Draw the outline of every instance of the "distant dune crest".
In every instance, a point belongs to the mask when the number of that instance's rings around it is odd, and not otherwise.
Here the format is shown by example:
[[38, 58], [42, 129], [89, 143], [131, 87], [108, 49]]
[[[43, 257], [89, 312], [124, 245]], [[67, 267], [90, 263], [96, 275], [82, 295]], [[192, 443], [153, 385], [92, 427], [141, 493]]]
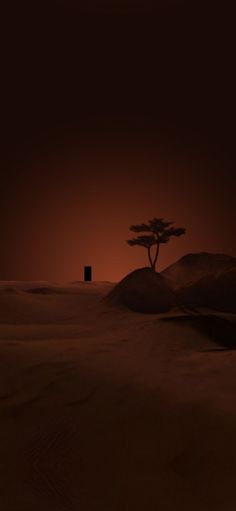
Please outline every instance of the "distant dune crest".
[[147, 313], [154, 313], [165, 312], [169, 310], [174, 306], [185, 307], [205, 307], [217, 310], [232, 312], [236, 312], [236, 259], [230, 256], [222, 254], [214, 254], [202, 252], [200, 253], [188, 254], [184, 256], [178, 261], [160, 273], [156, 273], [149, 268], [142, 268], [135, 271], [126, 276], [109, 294], [107, 298], [111, 303], [126, 306], [132, 310]]
[[230, 256], [223, 254], [213, 254], [204, 253], [190, 254], [183, 257], [178, 261], [162, 272], [162, 274], [175, 292], [177, 305], [188, 306], [206, 307], [221, 311], [236, 312], [236, 259]]
[[[72, 283], [58, 284], [45, 281], [24, 282], [10, 281], [0, 281], [1, 314], [2, 320], [6, 322], [22, 321], [31, 322], [37, 321], [42, 322], [47, 321], [51, 322], [52, 317], [60, 315], [61, 308], [63, 304], [62, 295], [67, 296], [74, 303], [76, 310], [81, 298], [84, 302], [96, 296], [105, 297], [105, 301], [113, 305], [121, 306], [140, 313], [165, 313], [175, 307], [188, 309], [197, 308], [206, 308], [218, 311], [236, 313], [236, 258], [227, 255], [202, 252], [186, 255], [160, 273], [149, 267], [140, 268], [135, 270], [126, 276], [117, 284], [106, 282], [91, 282], [87, 283], [78, 281]], [[77, 317], [77, 313], [68, 312], [70, 316]]]
[[189, 284], [197, 281], [206, 276], [215, 276], [232, 269], [236, 269], [236, 258], [223, 254], [215, 254], [204, 252], [198, 253], [191, 253], [184, 256], [175, 263], [171, 265], [160, 273], [170, 282], [172, 288], [179, 288], [180, 286]]

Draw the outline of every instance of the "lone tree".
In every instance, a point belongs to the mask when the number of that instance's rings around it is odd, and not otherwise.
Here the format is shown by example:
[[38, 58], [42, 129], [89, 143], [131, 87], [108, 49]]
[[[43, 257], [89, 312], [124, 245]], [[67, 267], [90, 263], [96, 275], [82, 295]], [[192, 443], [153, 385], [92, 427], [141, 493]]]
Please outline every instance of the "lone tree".
[[[148, 256], [151, 268], [156, 272], [156, 265], [159, 253], [160, 248], [160, 244], [169, 242], [170, 238], [174, 236], [178, 237], [186, 233], [186, 228], [180, 228], [173, 227], [173, 222], [164, 221], [164, 218], [154, 218], [146, 223], [148, 224], [132, 225], [130, 228], [131, 231], [137, 233], [151, 233], [149, 234], [143, 234], [131, 239], [127, 240], [127, 243], [131, 246], [141, 246], [146, 248], [148, 252]], [[156, 248], [154, 255], [151, 254], [151, 249], [155, 244]]]

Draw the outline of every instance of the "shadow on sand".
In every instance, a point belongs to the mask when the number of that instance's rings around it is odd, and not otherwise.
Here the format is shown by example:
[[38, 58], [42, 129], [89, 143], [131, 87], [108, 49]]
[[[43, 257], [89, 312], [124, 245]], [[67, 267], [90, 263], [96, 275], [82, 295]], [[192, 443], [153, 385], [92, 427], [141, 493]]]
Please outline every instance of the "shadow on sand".
[[211, 314], [187, 314], [189, 315], [175, 316], [163, 318], [162, 317], [162, 321], [173, 322], [181, 324], [190, 324], [194, 329], [198, 331], [204, 335], [209, 339], [219, 346], [219, 348], [204, 350], [205, 351], [215, 351], [232, 350], [236, 349], [236, 322], [228, 319]]

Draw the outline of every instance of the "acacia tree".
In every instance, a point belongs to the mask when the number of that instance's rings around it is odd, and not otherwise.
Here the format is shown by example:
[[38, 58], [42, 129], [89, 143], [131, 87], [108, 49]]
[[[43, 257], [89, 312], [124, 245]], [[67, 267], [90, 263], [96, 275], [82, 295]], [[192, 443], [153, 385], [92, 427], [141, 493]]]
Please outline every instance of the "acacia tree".
[[[137, 233], [143, 233], [147, 232], [147, 235], [143, 234], [131, 239], [127, 240], [127, 243], [131, 246], [142, 246], [146, 248], [148, 252], [148, 257], [150, 264], [151, 268], [156, 272], [156, 265], [160, 249], [160, 245], [169, 242], [170, 238], [174, 236], [178, 237], [182, 235], [186, 232], [186, 228], [177, 228], [173, 226], [173, 222], [164, 221], [164, 218], [154, 218], [146, 224], [132, 225], [130, 228], [131, 231]], [[151, 249], [155, 244], [156, 248], [154, 255], [151, 254]]]

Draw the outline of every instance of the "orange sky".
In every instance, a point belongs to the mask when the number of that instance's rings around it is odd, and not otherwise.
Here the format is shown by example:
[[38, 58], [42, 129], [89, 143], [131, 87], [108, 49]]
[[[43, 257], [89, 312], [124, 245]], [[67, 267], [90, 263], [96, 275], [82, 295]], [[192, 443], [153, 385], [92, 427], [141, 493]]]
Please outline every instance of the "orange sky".
[[128, 246], [125, 241], [133, 234], [128, 231], [131, 224], [145, 222], [156, 215], [176, 222], [177, 226], [187, 227], [187, 232], [185, 236], [170, 241], [170, 243], [161, 247], [159, 263], [160, 270], [187, 252], [202, 251], [223, 252], [234, 255], [234, 241], [230, 235], [231, 226], [230, 219], [233, 189], [230, 175], [225, 176], [222, 168], [211, 170], [207, 161], [192, 161], [180, 156], [178, 162], [172, 157], [163, 154], [163, 150], [149, 149], [137, 145], [133, 155], [118, 147], [106, 152], [104, 138], [99, 145], [91, 143], [91, 149], [88, 153], [86, 143], [78, 156], [72, 148], [65, 154], [51, 156], [47, 161], [34, 162], [34, 167], [16, 178], [7, 210], [9, 230], [6, 234], [5, 242], [8, 249], [5, 261], [6, 268], [3, 277], [25, 279], [44, 279], [69, 281], [83, 278], [83, 265], [92, 265], [94, 279], [117, 281], [134, 268], [147, 265], [147, 257], [145, 249]]
[[[127, 246], [130, 224], [145, 222], [155, 216], [175, 221], [176, 225], [188, 228], [186, 235], [161, 247], [159, 268], [166, 266], [187, 252], [206, 250], [236, 255], [235, 240], [235, 97], [233, 36], [235, 31], [228, 8], [212, 8], [210, 1], [199, 2], [169, 1], [164, 9], [146, 12], [145, 16], [132, 12], [128, 15], [82, 15], [75, 9], [69, 9], [73, 2], [53, 1], [39, 2], [17, 2], [16, 11], [10, 6], [3, 23], [4, 59], [1, 64], [2, 88], [0, 170], [0, 230], [1, 234], [0, 279], [44, 279], [69, 281], [82, 278], [84, 265], [93, 265], [95, 280], [117, 280], [136, 267], [147, 264], [145, 249]], [[90, 6], [99, 3], [91, 0]]]

